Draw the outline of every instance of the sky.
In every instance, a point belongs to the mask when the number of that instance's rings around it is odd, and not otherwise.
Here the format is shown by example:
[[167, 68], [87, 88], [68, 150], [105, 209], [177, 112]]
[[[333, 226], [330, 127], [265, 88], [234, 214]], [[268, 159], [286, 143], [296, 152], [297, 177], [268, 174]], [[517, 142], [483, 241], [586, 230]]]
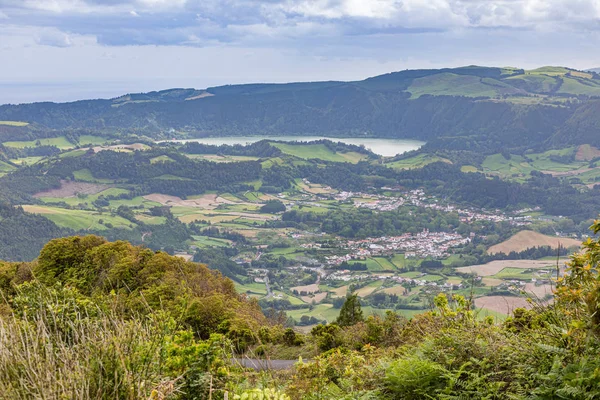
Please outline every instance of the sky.
[[559, 65], [582, 69], [600, 67], [600, 0], [131, 0], [0, 0], [0, 104], [42, 101], [70, 101], [89, 98], [111, 98], [126, 93], [181, 87], [205, 88], [224, 84], [329, 80], [357, 80], [384, 73], [406, 69], [454, 67], [466, 65], [507, 66], [533, 68], [545, 65]]

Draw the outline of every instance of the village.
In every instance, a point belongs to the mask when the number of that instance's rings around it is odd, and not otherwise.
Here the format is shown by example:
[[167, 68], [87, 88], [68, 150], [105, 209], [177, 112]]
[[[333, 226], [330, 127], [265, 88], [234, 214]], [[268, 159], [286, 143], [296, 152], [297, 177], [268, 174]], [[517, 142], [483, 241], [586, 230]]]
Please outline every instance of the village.
[[[327, 265], [334, 266], [353, 260], [363, 260], [369, 257], [380, 256], [390, 256], [397, 253], [404, 253], [406, 258], [432, 258], [439, 259], [449, 256], [449, 249], [466, 245], [471, 241], [471, 237], [464, 237], [456, 233], [440, 232], [431, 232], [424, 230], [423, 232], [415, 234], [408, 233], [398, 236], [387, 236], [357, 240], [352, 240], [342, 241], [340, 247], [348, 250], [348, 254], [339, 256], [335, 255], [326, 257], [327, 261]], [[307, 248], [312, 247], [319, 244], [304, 244], [300, 246]]]
[[402, 206], [407, 205], [432, 209], [445, 212], [455, 212], [459, 215], [461, 222], [485, 221], [496, 222], [508, 222], [512, 225], [517, 226], [523, 226], [531, 224], [531, 216], [527, 215], [523, 215], [526, 211], [520, 210], [510, 215], [500, 210], [492, 210], [488, 211], [484, 209], [478, 210], [471, 208], [460, 208], [452, 204], [442, 204], [435, 196], [427, 195], [423, 189], [416, 189], [403, 193], [399, 193], [397, 197], [393, 197], [382, 195], [361, 193], [345, 192], [341, 192], [334, 197], [338, 200], [343, 201], [354, 199], [354, 206], [361, 208], [366, 208], [379, 211], [392, 211]]

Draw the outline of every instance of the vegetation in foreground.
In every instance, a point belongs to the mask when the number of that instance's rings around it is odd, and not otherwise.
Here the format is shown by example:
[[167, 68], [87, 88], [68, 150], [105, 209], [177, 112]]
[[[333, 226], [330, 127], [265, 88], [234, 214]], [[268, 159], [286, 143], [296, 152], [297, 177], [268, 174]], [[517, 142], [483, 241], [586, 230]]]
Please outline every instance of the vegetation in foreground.
[[[600, 396], [600, 361], [597, 356], [600, 345], [600, 280], [598, 272], [600, 241], [590, 239], [583, 243], [583, 252], [573, 255], [566, 274], [558, 280], [553, 303], [536, 305], [532, 310], [518, 309], [503, 324], [495, 324], [491, 319], [477, 320], [469, 300], [461, 296], [437, 295], [434, 310], [407, 320], [393, 313], [365, 318], [356, 295], [349, 295], [335, 324], [318, 325], [305, 335], [282, 327], [275, 312], [266, 319], [254, 302], [234, 292], [232, 282], [206, 267], [122, 242], [108, 242], [96, 236], [55, 239], [45, 246], [37, 260], [31, 263], [3, 263], [0, 268], [0, 286], [4, 300], [0, 322], [0, 397], [8, 399], [58, 398], [81, 399], [221, 399], [227, 391], [230, 398], [325, 399], [594, 399]], [[292, 371], [253, 372], [242, 368], [231, 360], [241, 356], [277, 357], [307, 354], [310, 360], [300, 360]], [[600, 229], [600, 220], [592, 228], [596, 234]]]

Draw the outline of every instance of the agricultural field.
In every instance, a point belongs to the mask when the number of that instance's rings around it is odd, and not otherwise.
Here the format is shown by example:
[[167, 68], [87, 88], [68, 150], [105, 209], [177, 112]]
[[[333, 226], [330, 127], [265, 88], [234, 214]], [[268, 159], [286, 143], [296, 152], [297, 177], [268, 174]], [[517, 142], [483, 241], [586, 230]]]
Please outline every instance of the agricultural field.
[[28, 122], [16, 121], [0, 121], [0, 125], [10, 126], [19, 127], [24, 127], [29, 125], [29, 123]]
[[132, 224], [131, 222], [119, 216], [92, 211], [80, 210], [69, 210], [57, 207], [30, 205], [24, 205], [23, 208], [26, 212], [42, 215], [55, 223], [59, 226], [79, 231], [84, 231], [97, 230], [101, 231], [115, 228], [130, 229]]
[[451, 163], [450, 161], [444, 158], [435, 155], [427, 154], [420, 154], [415, 156], [391, 162], [384, 164], [388, 167], [399, 170], [406, 169], [416, 169], [424, 167], [426, 165], [436, 162], [442, 162]]
[[[115, 229], [128, 229], [118, 237], [133, 237], [150, 247], [156, 236], [170, 237], [169, 225], [184, 238], [168, 245], [177, 253], [186, 257], [216, 254], [215, 262], [206, 262], [236, 280], [238, 290], [265, 303], [273, 301], [289, 302], [287, 314], [297, 320], [304, 315], [313, 316], [319, 320], [333, 321], [339, 313], [340, 301], [352, 291], [361, 299], [366, 314], [382, 314], [389, 309], [408, 317], [427, 310], [436, 294], [442, 292], [476, 296], [479, 314], [502, 318], [506, 315], [505, 298], [515, 297], [515, 305], [523, 301], [522, 289], [540, 298], [546, 297], [549, 289], [548, 281], [555, 271], [555, 259], [502, 261], [464, 267], [474, 261], [473, 253], [462, 253], [464, 244], [441, 253], [418, 253], [380, 247], [375, 240], [385, 237], [359, 238], [368, 242], [361, 249], [367, 253], [350, 257], [350, 239], [338, 230], [327, 230], [320, 225], [320, 219], [329, 219], [330, 226], [352, 223], [362, 225], [360, 213], [365, 212], [365, 218], [385, 212], [403, 212], [407, 206], [418, 224], [422, 207], [436, 217], [445, 212], [430, 207], [440, 204], [446, 205], [447, 200], [420, 190], [382, 190], [360, 189], [349, 194], [333, 183], [319, 184], [310, 181], [311, 177], [293, 176], [283, 193], [266, 193], [260, 190], [263, 184], [270, 185], [263, 171], [275, 165], [283, 165], [287, 169], [302, 164], [326, 168], [328, 163], [313, 160], [355, 163], [368, 157], [362, 154], [334, 152], [322, 144], [275, 144], [284, 154], [272, 158], [220, 155], [187, 155], [193, 159], [224, 163], [259, 160], [264, 170], [255, 176], [244, 176], [234, 186], [212, 188], [201, 194], [184, 193], [179, 196], [162, 193], [160, 189], [146, 189], [144, 183], [122, 179], [98, 179], [87, 169], [76, 169], [90, 164], [74, 164], [72, 175], [62, 179], [60, 188], [35, 193], [33, 203], [24, 206], [25, 211], [43, 215], [60, 226], [81, 233], [115, 234]], [[461, 166], [464, 173], [482, 171], [511, 179], [525, 179], [531, 171], [542, 170], [557, 175], [575, 173], [593, 180], [596, 169], [589, 166], [599, 151], [590, 145], [506, 158], [499, 154], [487, 157], [479, 169], [474, 165]], [[173, 168], [174, 154], [154, 148], [146, 160], [154, 168], [167, 168], [154, 176], [155, 181], [164, 181], [167, 193], [194, 180], [192, 174]], [[522, 230], [508, 240], [490, 247], [488, 253], [520, 251], [533, 246], [556, 245], [557, 238], [540, 234], [531, 230]], [[379, 159], [385, 166], [397, 170], [420, 168], [430, 163], [449, 160], [436, 155], [422, 153], [401, 160]], [[307, 222], [291, 223], [282, 219], [281, 212], [275, 214], [261, 213], [260, 208], [270, 200], [280, 200], [287, 210], [314, 215]], [[93, 157], [88, 149], [68, 149], [48, 159], [27, 157], [14, 161], [46, 163], [62, 162], [71, 163], [78, 157]], [[85, 138], [96, 151], [110, 149], [127, 152], [145, 149], [144, 145], [107, 145], [102, 138]], [[513, 211], [477, 211], [484, 217], [505, 217]], [[4, 164], [6, 174], [18, 168], [17, 162]], [[579, 244], [579, 239], [561, 239], [563, 245]], [[120, 206], [126, 206], [125, 213], [126, 219], [116, 214]], [[346, 257], [349, 267], [340, 267], [342, 257]], [[270, 293], [262, 279], [269, 275]], [[529, 215], [535, 220], [542, 213], [532, 211]], [[388, 222], [383, 221], [374, 226], [375, 232]], [[456, 209], [466, 205], [449, 203]], [[395, 237], [392, 229], [384, 234]], [[160, 244], [152, 249], [167, 248]], [[532, 225], [532, 229], [541, 229], [539, 225]], [[224, 170], [232, 165], [220, 165]]]
[[[457, 272], [470, 274], [472, 273], [482, 277], [494, 277], [501, 280], [502, 271], [506, 270], [505, 274], [509, 274], [510, 271], [515, 272], [518, 270], [556, 270], [556, 260], [553, 261], [549, 260], [497, 260], [489, 262], [489, 263], [456, 268]], [[565, 259], [561, 259], [559, 262], [559, 267], [564, 267]], [[532, 278], [524, 278], [528, 280]]]
[[493, 98], [501, 95], [514, 94], [518, 93], [518, 89], [498, 80], [466, 75], [461, 75], [450, 73], [441, 73], [437, 74], [415, 79], [412, 84], [408, 87], [407, 91], [411, 93], [411, 98], [414, 99], [426, 94], [440, 96], [444, 95], [451, 96], [458, 96], [479, 97], [483, 96]]
[[354, 152], [338, 153], [331, 150], [323, 144], [297, 144], [273, 142], [272, 145], [278, 148], [286, 154], [294, 156], [303, 159], [318, 159], [326, 161], [339, 162], [345, 162], [356, 163], [368, 157], [366, 155]]
[[115, 183], [115, 180], [110, 179], [96, 178], [93, 176], [92, 172], [88, 169], [84, 169], [76, 171], [73, 172], [73, 176], [77, 181], [97, 183], [111, 184]]
[[572, 247], [578, 247], [581, 245], [581, 241], [576, 239], [551, 236], [528, 230], [524, 230], [519, 232], [507, 240], [493, 246], [488, 249], [489, 254], [503, 253], [507, 254], [513, 251], [516, 252], [520, 252], [529, 248], [535, 247], [548, 246], [555, 249], [559, 247], [559, 246], [567, 248]]
[[25, 157], [9, 160], [13, 163], [20, 166], [24, 166], [33, 165], [42, 160], [46, 158], [45, 157], [37, 156], [32, 156], [30, 157]]
[[238, 162], [247, 161], [258, 161], [259, 159], [258, 157], [246, 156], [238, 156], [203, 154], [186, 154], [186, 156], [192, 159], [204, 160], [213, 162], [224, 163]]
[[[571, 147], [559, 150], [550, 150], [543, 153], [534, 153], [524, 156], [512, 155], [508, 158], [501, 154], [495, 154], [486, 157], [481, 166], [480, 172], [498, 176], [503, 179], [524, 182], [529, 178], [532, 171], [537, 171], [557, 177], [571, 178], [575, 177], [581, 180], [583, 184], [593, 184], [600, 175], [600, 169], [597, 165], [590, 167], [589, 161], [596, 158], [600, 152], [594, 147], [587, 145], [576, 147]], [[467, 166], [462, 172], [476, 172], [473, 166]]]
[[44, 138], [36, 140], [28, 141], [9, 141], [2, 143], [4, 146], [18, 148], [35, 147], [39, 144], [39, 145], [50, 146], [55, 146], [62, 150], [66, 149], [70, 149], [76, 146], [69, 141], [63, 136], [53, 138]]

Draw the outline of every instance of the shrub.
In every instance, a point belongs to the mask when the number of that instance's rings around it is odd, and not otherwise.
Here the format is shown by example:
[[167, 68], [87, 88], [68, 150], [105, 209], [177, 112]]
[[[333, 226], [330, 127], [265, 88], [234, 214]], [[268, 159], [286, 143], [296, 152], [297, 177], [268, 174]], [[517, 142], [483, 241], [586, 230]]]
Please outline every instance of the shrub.
[[387, 388], [394, 399], [410, 400], [413, 399], [417, 400], [427, 398], [433, 398], [434, 393], [444, 388], [446, 384], [446, 375], [447, 371], [441, 365], [429, 360], [420, 358], [416, 356], [412, 356], [394, 361], [386, 371], [386, 380]]

